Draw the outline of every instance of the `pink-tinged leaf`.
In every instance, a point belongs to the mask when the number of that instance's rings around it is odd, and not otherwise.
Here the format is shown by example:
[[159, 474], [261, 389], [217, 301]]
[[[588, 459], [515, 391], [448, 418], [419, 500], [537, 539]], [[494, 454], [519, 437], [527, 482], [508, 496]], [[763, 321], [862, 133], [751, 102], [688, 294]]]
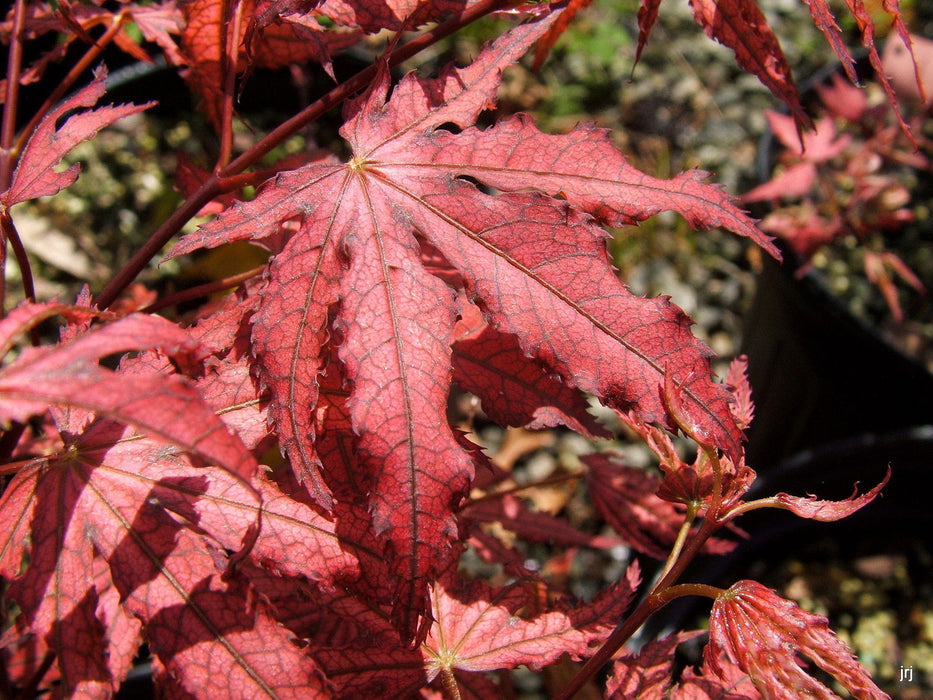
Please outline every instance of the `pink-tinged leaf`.
[[639, 61], [652, 29], [657, 20], [660, 3], [660, 0], [641, 0], [637, 14], [639, 31], [638, 42], [636, 51], [635, 64]]
[[141, 112], [154, 104], [109, 106], [81, 112], [68, 117], [58, 130], [55, 126], [63, 116], [77, 109], [93, 106], [105, 92], [106, 71], [99, 70], [90, 84], [49, 112], [38, 125], [26, 145], [15, 170], [10, 188], [0, 195], [0, 200], [8, 208], [18, 203], [43, 196], [52, 195], [69, 186], [77, 179], [80, 167], [76, 164], [61, 172], [55, 170], [65, 155], [82, 142], [93, 138], [99, 131], [123, 117]]
[[456, 669], [473, 671], [488, 671], [525, 665], [538, 670], [566, 653], [576, 659], [588, 657], [615, 627], [631, 603], [640, 581], [638, 564], [633, 562], [620, 582], [604, 590], [592, 602], [573, 607], [565, 603], [556, 605], [554, 609], [528, 619], [521, 619], [522, 610], [535, 609], [535, 599], [526, 587], [519, 585], [496, 590], [480, 582], [462, 582], [448, 575], [435, 585], [433, 609], [436, 622], [424, 644], [431, 659], [434, 673], [439, 671], [447, 659], [454, 657]]
[[[386, 539], [398, 584], [396, 622], [408, 639], [425, 623], [427, 584], [454, 553], [449, 545], [457, 536], [452, 511], [472, 475], [473, 462], [443, 419], [451, 375], [450, 343], [457, 309], [454, 292], [423, 265], [424, 250], [433, 251], [459, 274], [443, 277], [457, 280], [500, 332], [516, 336], [523, 352], [578, 388], [592, 392], [617, 409], [635, 411], [642, 420], [674, 426], [662, 394], [666, 374], [673, 373], [689, 423], [738, 460], [742, 445], [727, 389], [712, 380], [708, 350], [689, 333], [690, 320], [666, 299], [644, 300], [630, 295], [616, 276], [605, 249], [606, 235], [579, 206], [608, 222], [635, 220], [673, 206], [698, 225], [724, 225], [764, 240], [721, 191], [700, 184], [695, 173], [669, 183], [624, 170], [631, 178], [607, 195], [620, 200], [611, 206], [599, 204], [592, 173], [577, 178], [567, 164], [563, 186], [539, 169], [543, 149], [552, 163], [602, 155], [610, 145], [604, 134], [583, 127], [567, 137], [543, 136], [521, 118], [481, 133], [469, 125], [493, 103], [503, 67], [516, 60], [549, 24], [538, 20], [504, 34], [465, 69], [446, 69], [437, 80], [406, 77], [386, 100], [389, 82], [384, 72], [366, 94], [348, 106], [349, 119], [342, 131], [354, 152], [348, 164], [316, 163], [277, 176], [252, 201], [232, 208], [183, 242], [178, 251], [244, 237], [262, 240], [287, 228], [291, 237], [276, 256], [254, 323], [253, 348], [261, 363], [285, 346], [283, 365], [269, 372], [275, 424], [288, 430], [289, 411], [315, 411], [324, 341], [337, 342], [350, 395], [345, 405], [351, 417], [359, 463], [371, 474], [373, 525]], [[492, 143], [508, 144], [527, 137], [526, 164], [505, 152], [498, 159], [506, 184], [496, 186]], [[484, 195], [461, 177], [475, 177], [500, 190], [546, 189], [548, 194], [521, 192]], [[439, 155], [466, 148], [471, 143], [468, 167]], [[307, 441], [314, 424], [300, 417], [293, 430]], [[465, 129], [457, 136], [436, 129], [451, 122]], [[613, 150], [616, 167], [625, 161]]]
[[858, 700], [877, 700], [890, 697], [878, 688], [844, 642], [831, 631], [826, 617], [805, 612], [792, 602], [782, 598], [772, 590], [754, 581], [742, 580], [721, 594], [714, 603], [710, 619], [710, 640], [705, 653], [706, 664], [723, 679], [729, 678], [719, 658], [721, 654], [747, 674], [762, 695], [775, 700], [795, 700], [803, 696], [828, 700], [837, 697], [830, 689], [805, 672], [800, 655], [805, 656], [836, 679]]
[[703, 230], [721, 227], [753, 240], [777, 258], [779, 254], [771, 241], [720, 187], [704, 183], [706, 173], [696, 170], [683, 173], [669, 180], [654, 178], [631, 166], [613, 144], [606, 130], [585, 123], [564, 136], [541, 133], [526, 115], [519, 114], [485, 131], [473, 128], [456, 135], [436, 130], [422, 147], [430, 149], [430, 158], [434, 167], [474, 177], [489, 186], [509, 191], [520, 191], [533, 188], [567, 201], [604, 223], [615, 226], [637, 223], [662, 211], [671, 210], [683, 216], [694, 229]]
[[559, 381], [539, 365], [529, 360], [515, 337], [500, 332], [484, 321], [478, 309], [467, 302], [463, 307], [460, 320], [454, 330], [455, 342], [453, 349], [453, 380], [460, 388], [471, 392], [481, 399], [484, 412], [499, 425], [541, 429], [563, 425], [584, 435], [605, 437], [609, 434], [587, 411], [587, 402], [581, 393]]
[[[149, 556], [158, 551], [169, 557], [176, 530], [186, 526], [218, 541], [230, 550], [239, 550], [249, 538], [250, 525], [258, 520], [259, 500], [254, 491], [226, 471], [218, 468], [194, 469], [165, 447], [134, 437], [130, 429], [102, 420], [55, 456], [31, 462], [15, 476], [0, 505], [11, 522], [10, 539], [2, 540], [2, 574], [13, 580], [9, 594], [18, 603], [26, 623], [55, 652], [65, 689], [93, 697], [113, 693], [128, 669], [141, 641], [139, 624], [121, 606], [127, 590], [113, 591], [109, 570], [99, 559], [98, 534], [110, 530], [136, 542]], [[166, 528], [149, 530], [136, 528], [140, 507], [159, 511]], [[231, 518], [231, 506], [236, 503], [251, 504], [252, 515]], [[134, 571], [142, 575], [154, 565], [151, 561], [134, 561]]]
[[689, 667], [684, 670], [680, 683], [670, 694], [670, 700], [759, 700], [762, 696], [757, 689], [748, 675], [721, 653], [719, 660], [721, 676], [709, 669], [709, 663], [704, 663], [700, 673]]
[[672, 682], [672, 672], [676, 647], [683, 642], [698, 637], [702, 632], [684, 632], [668, 636], [662, 639], [649, 642], [636, 654], [626, 654], [615, 661], [606, 689], [609, 700], [627, 700], [634, 697], [640, 700], [664, 700], [667, 696], [667, 691]]
[[70, 405], [130, 424], [199, 456], [209, 463], [219, 465], [247, 479], [256, 470], [256, 462], [239, 439], [229, 433], [224, 424], [190, 385], [179, 376], [166, 376], [153, 372], [130, 375], [112, 372], [97, 365], [97, 361], [104, 356], [136, 349], [158, 348], [186, 362], [197, 354], [198, 346], [185, 331], [158, 317], [131, 315], [85, 333], [57, 346], [25, 349], [13, 364], [0, 370], [0, 421], [21, 420], [45, 411], [49, 404]]
[[[587, 468], [587, 485], [594, 507], [600, 515], [624, 540], [638, 551], [659, 559], [665, 559], [669, 554], [684, 520], [684, 510], [656, 495], [662, 483], [659, 478], [642, 469], [630, 467], [610, 460], [606, 455], [597, 453], [580, 457]], [[735, 546], [733, 542], [711, 537], [704, 545], [704, 552], [720, 554], [728, 552]]]
[[[232, 208], [175, 252], [234, 238], [265, 238], [289, 222], [294, 233], [276, 257], [253, 326], [254, 351], [261, 361], [260, 376], [273, 392], [271, 411], [279, 432], [310, 446], [322, 347], [329, 332], [329, 310], [341, 301], [336, 319], [342, 361], [352, 393], [346, 404], [357, 436], [358, 462], [371, 474], [374, 526], [388, 540], [398, 582], [398, 625], [411, 638], [427, 605], [427, 583], [454, 552], [449, 545], [457, 532], [451, 509], [472, 475], [472, 458], [461, 448], [446, 422], [436, 420], [445, 411], [450, 379], [450, 336], [455, 318], [454, 294], [421, 265], [421, 252], [396, 191], [363, 162], [368, 142], [379, 143], [395, 128], [409, 132], [453, 121], [469, 122], [493, 101], [501, 67], [517, 58], [546, 27], [546, 21], [517, 28], [498, 41], [465, 79], [451, 69], [422, 94], [428, 114], [385, 108], [385, 76], [370, 94], [353, 105], [358, 115], [343, 129], [357, 152], [350, 164], [316, 163], [278, 176], [251, 202]], [[407, 90], [397, 89], [393, 98], [414, 107], [411, 81]], [[306, 463], [318, 467], [312, 453]]]
[[886, 474], [880, 483], [869, 491], [859, 496], [857, 494], [857, 486], [849, 498], [839, 501], [818, 500], [816, 496], [797, 497], [784, 493], [777, 494], [774, 498], [779, 506], [791, 511], [800, 517], [826, 522], [838, 520], [848, 516], [865, 506], [875, 499], [889, 480], [891, 475], [891, 470], [889, 466]]
[[755, 0], [689, 0], [696, 22], [703, 28], [707, 35], [733, 50], [740, 67], [753, 74], [780, 99], [788, 106], [800, 127], [811, 127], [812, 123], [802, 106], [797, 88], [793, 81], [790, 68], [777, 38]]
[[432, 588], [432, 612], [435, 621], [420, 647], [413, 650], [385, 645], [375, 648], [369, 646], [315, 651], [315, 657], [342, 696], [371, 697], [375, 694], [404, 697], [414, 693], [444, 672], [477, 672], [511, 668], [523, 664], [537, 669], [554, 662], [565, 653], [576, 659], [588, 657], [608, 637], [631, 602], [640, 580], [639, 568], [633, 564], [622, 581], [604, 591], [591, 602], [574, 607], [562, 602], [539, 614], [533, 613], [540, 605], [534, 590], [520, 582], [508, 587], [495, 589], [479, 581], [462, 581], [448, 571]]
[[810, 202], [794, 207], [786, 207], [769, 213], [762, 223], [763, 228], [784, 238], [803, 260], [809, 260], [817, 250], [845, 234], [848, 230], [839, 214], [834, 214], [826, 220]]
[[790, 166], [770, 180], [757, 186], [740, 197], [743, 202], [771, 201], [778, 201], [782, 199], [797, 199], [808, 194], [817, 180], [817, 167], [813, 162], [805, 161]]
[[[224, 551], [241, 549], [245, 541], [255, 540], [255, 556], [280, 557], [283, 541], [277, 521], [282, 511], [276, 506], [263, 524], [268, 535], [250, 535], [261, 502], [256, 492], [221, 468], [193, 469], [187, 462], [147, 440], [120, 440], [121, 430], [99, 423], [82, 439], [91, 445], [75, 444], [61, 462], [33, 468], [40, 472], [36, 498], [42, 517], [33, 519], [31, 561], [24, 577], [14, 582], [20, 599], [28, 605], [32, 591], [51, 591], [34, 615], [33, 627], [42, 630], [43, 610], [51, 607], [60, 617], [62, 602], [81, 599], [62, 595], [41, 582], [73, 581], [74, 586], [93, 579], [80, 573], [96, 550], [106, 559], [121, 605], [144, 623], [150, 648], [161, 657], [176, 681], [199, 695], [214, 688], [220, 696], [246, 696], [275, 689], [283, 697], [316, 697], [324, 692], [324, 683], [310, 661], [263, 612], [261, 604], [250, 602], [245, 590], [234, 581], [221, 583], [219, 573], [226, 567]], [[105, 658], [105, 654], [92, 655], [87, 643], [77, 646], [92, 658]], [[325, 563], [319, 561], [299, 563], [317, 568]], [[54, 573], [70, 567], [68, 579]], [[110, 639], [109, 644], [123, 643], [122, 639]], [[93, 630], [94, 625], [73, 628]], [[58, 506], [43, 505], [52, 499]], [[305, 527], [306, 536], [315, 528]]]
[[731, 390], [734, 399], [733, 412], [739, 425], [743, 429], [749, 427], [753, 420], [755, 407], [752, 397], [752, 388], [748, 379], [748, 358], [744, 355], [740, 355], [731, 361], [726, 378], [726, 384]]
[[780, 142], [794, 155], [808, 162], [819, 163], [828, 161], [842, 153], [851, 141], [851, 135], [847, 134], [838, 137], [834, 121], [829, 117], [823, 117], [815, 125], [813, 130], [805, 132], [801, 140], [796, 131], [796, 126], [792, 118], [787, 115], [771, 110], [766, 110], [766, 117], [773, 132]]
[[831, 78], [831, 85], [817, 84], [816, 89], [822, 103], [829, 113], [851, 122], [858, 123], [864, 116], [869, 107], [866, 91], [857, 87], [837, 73], [834, 73]]

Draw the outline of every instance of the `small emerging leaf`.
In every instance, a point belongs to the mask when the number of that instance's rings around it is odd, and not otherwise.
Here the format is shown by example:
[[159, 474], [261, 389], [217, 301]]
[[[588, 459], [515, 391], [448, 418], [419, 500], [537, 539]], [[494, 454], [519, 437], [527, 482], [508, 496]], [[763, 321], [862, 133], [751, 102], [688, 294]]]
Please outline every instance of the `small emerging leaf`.
[[847, 645], [832, 632], [825, 617], [806, 612], [790, 601], [782, 598], [772, 590], [754, 581], [742, 580], [716, 598], [710, 617], [710, 639], [705, 655], [707, 664], [724, 680], [728, 674], [720, 659], [720, 653], [746, 673], [764, 697], [775, 700], [796, 700], [807, 697], [829, 700], [838, 698], [832, 691], [807, 673], [798, 654], [804, 655], [837, 680], [858, 700], [878, 700], [889, 697], [876, 686], [867, 672], [858, 662]]
[[825, 522], [838, 520], [849, 516], [875, 499], [890, 479], [891, 471], [889, 467], [883, 480], [871, 490], [857, 497], [857, 487], [849, 498], [839, 501], [817, 500], [816, 496], [797, 497], [784, 493], [780, 493], [775, 496], [776, 501], [784, 508], [791, 511], [800, 517], [812, 519]]

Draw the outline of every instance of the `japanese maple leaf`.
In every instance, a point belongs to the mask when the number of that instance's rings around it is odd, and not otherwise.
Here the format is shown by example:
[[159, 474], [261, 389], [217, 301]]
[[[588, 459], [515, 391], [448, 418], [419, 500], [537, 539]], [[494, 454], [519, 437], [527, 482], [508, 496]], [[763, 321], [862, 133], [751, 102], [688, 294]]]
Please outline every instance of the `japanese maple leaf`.
[[777, 38], [755, 0], [689, 0], [696, 21], [708, 35], [733, 50], [739, 66], [753, 74], [789, 107], [798, 125], [809, 127], [812, 123], [802, 106], [797, 88], [793, 81], [789, 65]]
[[[56, 654], [64, 685], [73, 692], [114, 689], [123, 678], [112, 675], [109, 659], [132, 657], [142, 637], [108, 636], [106, 623], [123, 612], [141, 618], [152, 651], [179, 667], [175, 677], [194, 689], [208, 681], [192, 677], [209, 657], [222, 671], [211, 683], [229, 674], [229, 681], [244, 690], [251, 683], [263, 688], [280, 664], [295, 663], [313, 670], [313, 664], [290, 643], [275, 626], [252, 610], [243, 592], [233, 594], [231, 584], [220, 580], [223, 551], [238, 551], [251, 542], [253, 558], [301, 565], [312, 577], [323, 577], [325, 561], [335, 575], [347, 570], [352, 577], [355, 558], [344, 556], [331, 532], [330, 551], [318, 549], [313, 534], [323, 523], [294, 510], [301, 505], [280, 499], [264, 487], [266, 502], [258, 537], [254, 529], [261, 516], [258, 492], [223, 469], [194, 467], [164, 445], [142, 439], [111, 422], [96, 423], [66, 447], [61, 457], [40, 459], [19, 472], [5, 492], [0, 506], [12, 524], [0, 540], [0, 574], [12, 581], [8, 595], [18, 603], [31, 633], [41, 636]], [[105, 586], [97, 583], [96, 566], [106, 561]], [[286, 562], [281, 552], [287, 547], [296, 557]], [[270, 665], [259, 668], [261, 649]], [[111, 585], [120, 596], [102, 596]], [[297, 680], [284, 675], [281, 684]]]
[[[613, 461], [605, 454], [593, 454], [580, 457], [587, 469], [587, 485], [595, 509], [628, 543], [638, 551], [663, 560], [668, 556], [684, 520], [683, 508], [677, 508], [673, 503], [657, 496], [663, 480], [643, 469], [635, 468]], [[704, 543], [703, 552], [720, 554], [728, 552], [734, 547], [734, 543], [719, 538], [711, 538]]]
[[[238, 439], [227, 431], [223, 423], [190, 385], [179, 377], [168, 377], [155, 373], [125, 376], [98, 366], [98, 360], [108, 355], [149, 348], [159, 348], [178, 357], [195, 353], [197, 345], [185, 331], [163, 319], [139, 315], [132, 315], [77, 336], [59, 346], [24, 349], [14, 362], [0, 371], [0, 424], [14, 420], [22, 422], [31, 416], [43, 413], [49, 405], [70, 405], [131, 424], [197, 455], [209, 463], [219, 465], [247, 479], [256, 469], [256, 461]], [[0, 357], [9, 351], [15, 338], [30, 328], [37, 320], [59, 311], [61, 305], [24, 305], [0, 322]]]
[[610, 700], [623, 700], [636, 697], [640, 700], [663, 700], [668, 697], [669, 687], [671, 686], [675, 652], [677, 645], [703, 634], [695, 631], [672, 634], [662, 639], [649, 642], [637, 653], [626, 654], [615, 661], [606, 686], [607, 696]]
[[[278, 175], [250, 202], [235, 206], [175, 247], [174, 255], [243, 238], [261, 240], [289, 225], [295, 231], [273, 261], [253, 325], [253, 344], [262, 380], [272, 391], [270, 411], [292, 467], [322, 505], [331, 502], [314, 448], [313, 416], [324, 346], [336, 341], [351, 392], [347, 402], [362, 467], [373, 475], [372, 509], [375, 528], [388, 540], [398, 582], [399, 627], [411, 638], [426, 607], [426, 584], [453, 553], [450, 544], [458, 536], [451, 510], [473, 476], [473, 463], [444, 420], [451, 375], [451, 336], [457, 310], [454, 291], [422, 265], [422, 240], [459, 274], [463, 288], [498, 330], [516, 337], [523, 351], [578, 388], [595, 394], [613, 407], [637, 412], [643, 419], [673, 427], [660, 392], [666, 373], [674, 374], [692, 423], [729, 454], [740, 454], [741, 434], [730, 412], [728, 391], [710, 377], [709, 351], [689, 334], [690, 320], [666, 299], [645, 300], [631, 295], [619, 281], [605, 251], [606, 233], [592, 220], [614, 224], [637, 221], [665, 209], [676, 209], [697, 227], [724, 226], [770, 246], [768, 241], [720, 189], [703, 184], [699, 172], [664, 181], [649, 177], [628, 165], [603, 132], [586, 126], [564, 136], [543, 135], [523, 116], [483, 131], [470, 126], [493, 101], [503, 67], [516, 60], [549, 25], [548, 19], [527, 23], [503, 35], [465, 69], [449, 68], [434, 80], [408, 75], [387, 99], [389, 80], [384, 70], [368, 92], [350, 105], [342, 133], [353, 151], [349, 162], [319, 161]], [[464, 177], [475, 179], [501, 192], [487, 195]], [[457, 135], [440, 127], [451, 123], [461, 130]]]
[[24, 201], [54, 194], [74, 183], [78, 177], [80, 166], [75, 164], [62, 171], [55, 170], [65, 155], [82, 142], [93, 138], [99, 130], [126, 116], [142, 111], [155, 104], [107, 106], [71, 114], [61, 125], [57, 126], [64, 116], [81, 108], [93, 106], [105, 92], [106, 70], [101, 68], [95, 74], [94, 81], [63, 102], [45, 116], [29, 139], [20, 157], [9, 188], [0, 195], [0, 202], [7, 208]]
[[[0, 573], [12, 582], [9, 594], [20, 606], [29, 632], [42, 638], [56, 654], [64, 685], [75, 692], [93, 686], [114, 689], [122, 678], [114, 660], [132, 658], [142, 638], [139, 628], [123, 634], [107, 634], [129, 614], [142, 620], [149, 647], [173, 670], [173, 681], [192, 689], [214, 687], [219, 694], [239, 696], [277, 684], [297, 690], [324, 687], [310, 660], [292, 644], [291, 639], [225, 570], [226, 552], [236, 552], [283, 575], [300, 576], [309, 581], [348, 582], [359, 576], [356, 557], [344, 551], [332, 523], [257, 476], [251, 487], [222, 468], [194, 468], [184, 457], [109, 421], [93, 423], [83, 435], [71, 439], [60, 456], [36, 460], [16, 475], [0, 502], [13, 527], [0, 538]], [[219, 673], [207, 679], [199, 676], [207, 658]], [[101, 563], [106, 574], [92, 574]]]
[[757, 582], [745, 580], [735, 584], [716, 599], [710, 616], [710, 640], [705, 653], [706, 664], [724, 680], [729, 675], [720, 659], [720, 653], [747, 675], [765, 698], [792, 700], [803, 696], [828, 699], [837, 697], [832, 691], [805, 671], [798, 654], [806, 656], [840, 683], [855, 697], [861, 700], [888, 698], [875, 684], [844, 642], [831, 631], [825, 617], [807, 612]]
[[572, 607], [562, 600], [548, 610], [534, 614], [539, 606], [537, 593], [522, 581], [502, 588], [493, 588], [481, 581], [465, 581], [449, 569], [432, 587], [431, 605], [434, 621], [423, 643], [416, 650], [385, 644], [323, 649], [314, 652], [314, 656], [343, 697], [371, 697], [377, 695], [406, 698], [440, 677], [443, 683], [469, 684], [473, 674], [525, 665], [538, 669], [556, 661], [564, 653], [578, 660], [590, 655], [612, 631], [631, 602], [641, 579], [637, 564], [633, 564], [620, 582], [606, 589], [591, 602]]
[[521, 426], [531, 429], [540, 429], [562, 425], [584, 435], [605, 437], [609, 434], [587, 411], [586, 399], [580, 392], [555, 378], [542, 366], [529, 361], [516, 337], [501, 332], [484, 320], [478, 308], [468, 302], [461, 304], [461, 314], [453, 334], [454, 341], [452, 362], [454, 383], [481, 398], [484, 412], [500, 425]]

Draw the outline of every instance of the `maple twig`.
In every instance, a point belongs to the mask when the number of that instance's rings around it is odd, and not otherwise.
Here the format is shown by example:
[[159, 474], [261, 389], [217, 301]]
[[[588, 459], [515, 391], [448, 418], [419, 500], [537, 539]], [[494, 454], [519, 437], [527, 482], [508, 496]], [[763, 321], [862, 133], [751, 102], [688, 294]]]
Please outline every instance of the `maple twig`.
[[[4, 208], [0, 214], [0, 228], [4, 240], [9, 242], [19, 266], [23, 289], [25, 297], [31, 301], [36, 301], [35, 287], [31, 267], [26, 250], [17, 231], [8, 210]], [[5, 301], [1, 296], [0, 301]]]
[[688, 506], [684, 521], [681, 526], [671, 552], [658, 580], [663, 580], [674, 566], [678, 560], [696, 517], [697, 511], [697, 506], [691, 502]]
[[[372, 64], [336, 87], [303, 110], [281, 124], [221, 170], [210, 177], [162, 224], [147, 242], [106, 286], [95, 301], [99, 308], [108, 308], [131, 281], [142, 271], [152, 258], [203, 206], [223, 190], [223, 181], [247, 169], [295, 133], [366, 86], [376, 76], [377, 66]], [[504, 4], [502, 0], [483, 0], [469, 8], [460, 15], [442, 23], [391, 52], [386, 59], [390, 67], [397, 65], [465, 26], [497, 9]]]
[[23, 53], [22, 39], [25, 23], [25, 0], [17, 0], [15, 7], [8, 54], [5, 98], [0, 137], [0, 191], [6, 191], [9, 187], [12, 179], [13, 163], [15, 159], [12, 147], [15, 138], [19, 88]]
[[79, 78], [101, 54], [120, 30], [127, 17], [122, 11], [113, 18], [113, 22], [104, 33], [73, 66], [67, 74], [35, 113], [32, 118], [20, 134], [13, 149], [15, 154], [20, 153], [37, 125], [46, 115], [68, 92]]
[[[700, 551], [703, 545], [722, 524], [719, 515], [723, 499], [723, 474], [722, 465], [714, 448], [706, 447], [703, 452], [711, 462], [713, 473], [712, 497], [702, 524], [693, 537], [688, 539], [681, 554], [671, 566], [667, 567], [648, 595], [629, 617], [618, 626], [595, 654], [587, 660], [555, 700], [569, 700], [606, 664], [651, 615], [676, 597], [688, 594], [679, 586], [671, 586], [672, 582], [677, 580]], [[699, 584], [683, 584], [692, 587]], [[673, 595], [669, 592], [673, 590], [677, 592]]]
[[237, 63], [241, 33], [242, 13], [242, 3], [234, 1], [232, 22], [227, 16], [231, 10], [229, 2], [222, 3], [222, 11], [225, 18], [224, 26], [228, 27], [225, 36], [226, 43], [223, 57], [222, 73], [224, 80], [222, 96], [220, 145], [220, 149], [215, 170], [219, 171], [229, 162], [232, 156], [233, 142], [233, 126], [234, 104], [236, 92]]
[[[11, 31], [2, 122], [0, 126], [0, 192], [5, 192], [11, 184], [15, 157], [12, 145], [15, 138], [19, 88], [22, 60], [22, 39], [25, 23], [25, 0], [17, 0], [15, 7]], [[6, 267], [7, 253], [7, 237], [5, 231], [0, 230], [0, 318], [5, 318]], [[4, 209], [4, 215], [8, 217], [8, 212]]]
[[241, 283], [262, 273], [266, 266], [262, 265], [243, 272], [168, 295], [141, 309], [146, 313], [153, 313], [165, 308], [239, 286]]
[[133, 255], [131, 259], [105, 287], [94, 302], [101, 309], [108, 308], [151, 260], [178, 231], [199, 212], [201, 208], [222, 191], [220, 186], [218, 177], [214, 175], [209, 177], [193, 195], [188, 199], [169, 217], [140, 249]]

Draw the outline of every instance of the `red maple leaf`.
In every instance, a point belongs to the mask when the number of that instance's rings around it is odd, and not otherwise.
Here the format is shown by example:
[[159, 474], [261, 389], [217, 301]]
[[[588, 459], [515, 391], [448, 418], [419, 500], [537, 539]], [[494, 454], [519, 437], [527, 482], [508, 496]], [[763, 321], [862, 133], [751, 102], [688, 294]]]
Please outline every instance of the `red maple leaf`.
[[9, 188], [0, 195], [0, 201], [7, 208], [24, 201], [54, 194], [74, 183], [81, 168], [76, 163], [63, 171], [56, 171], [55, 167], [77, 145], [94, 137], [98, 131], [123, 117], [142, 111], [155, 104], [108, 106], [72, 114], [61, 125], [57, 126], [64, 116], [81, 108], [93, 106], [105, 92], [106, 69], [99, 69], [91, 83], [49, 112], [41, 121], [25, 146]]
[[[469, 126], [493, 101], [502, 68], [517, 59], [548, 26], [548, 20], [517, 27], [490, 46], [466, 69], [449, 68], [436, 80], [407, 76], [387, 101], [388, 77], [384, 72], [367, 93], [351, 105], [343, 133], [354, 153], [348, 162], [320, 161], [279, 175], [263, 187], [255, 200], [231, 208], [177, 246], [174, 255], [243, 238], [261, 240], [289, 225], [295, 231], [273, 261], [254, 322], [252, 339], [262, 381], [272, 391], [271, 413], [295, 472], [322, 505], [330, 505], [314, 444], [313, 418], [325, 346], [336, 341], [351, 393], [347, 402], [362, 467], [373, 475], [372, 506], [375, 528], [387, 538], [399, 580], [398, 609], [406, 636], [414, 633], [417, 615], [426, 612], [426, 586], [448, 556], [457, 529], [450, 512], [471, 478], [474, 463], [443, 420], [451, 376], [451, 342], [457, 308], [453, 291], [422, 265], [420, 238], [457, 272], [463, 287], [498, 331], [515, 337], [523, 351], [578, 388], [594, 393], [609, 404], [674, 428], [659, 389], [671, 372], [682, 390], [684, 412], [729, 454], [740, 454], [741, 434], [730, 411], [728, 391], [712, 380], [707, 350], [690, 335], [688, 318], [665, 299], [647, 300], [632, 296], [618, 280], [605, 251], [606, 232], [592, 224], [592, 215], [609, 224], [637, 221], [665, 209], [676, 209], [697, 227], [724, 226], [771, 246], [720, 189], [703, 184], [695, 172], [668, 181], [651, 178], [629, 166], [601, 130], [584, 126], [565, 136], [543, 135], [521, 116], [484, 131]], [[493, 197], [461, 178], [469, 176], [503, 192]], [[459, 135], [439, 128], [456, 123]]]
[[[343, 696], [352, 697], [408, 697], [436, 679], [462, 686], [476, 682], [475, 673], [526, 665], [538, 669], [552, 663], [565, 653], [577, 659], [589, 656], [610, 633], [631, 602], [640, 580], [637, 564], [633, 564], [620, 582], [606, 589], [591, 602], [573, 607], [563, 600], [541, 612], [536, 586], [526, 581], [501, 588], [493, 588], [481, 581], [465, 581], [448, 570], [431, 588], [431, 610], [434, 621], [422, 645], [414, 649], [388, 643], [380, 644], [350, 645], [336, 649], [321, 649], [314, 652], [315, 658]], [[388, 640], [386, 620], [369, 615], [376, 628], [370, 631]]]
[[748, 676], [764, 697], [790, 700], [804, 696], [829, 699], [838, 697], [824, 685], [805, 672], [798, 654], [804, 655], [842, 684], [853, 696], [862, 700], [888, 698], [874, 683], [844, 642], [831, 631], [825, 617], [807, 612], [757, 582], [745, 580], [737, 583], [718, 597], [714, 603], [710, 620], [710, 639], [705, 655], [707, 665], [724, 680], [730, 677], [721, 660], [721, 654]]
[[797, 88], [792, 79], [790, 67], [777, 38], [755, 0], [690, 0], [696, 21], [710, 36], [733, 50], [739, 66], [753, 74], [789, 107], [799, 126], [813, 126], [810, 118], [803, 109]]
[[607, 696], [610, 700], [624, 700], [628, 698], [637, 698], [641, 700], [663, 700], [667, 698], [672, 679], [675, 649], [681, 643], [697, 637], [703, 632], [683, 632], [649, 642], [637, 653], [626, 654], [616, 660], [606, 686]]
[[[111, 667], [115, 659], [131, 659], [142, 639], [139, 629], [108, 635], [127, 612], [141, 620], [150, 649], [173, 669], [173, 681], [192, 689], [214, 687], [223, 694], [274, 685], [322, 688], [310, 661], [249, 597], [243, 585], [228, 577], [222, 580], [228, 554], [249, 547], [249, 556], [260, 562], [271, 560], [313, 578], [356, 577], [355, 558], [342, 552], [331, 525], [257, 481], [258, 492], [223, 469], [193, 467], [178, 453], [107, 421], [93, 423], [82, 435], [68, 441], [60, 456], [38, 459], [18, 473], [5, 492], [0, 506], [14, 525], [0, 540], [0, 573], [11, 582], [9, 594], [19, 605], [32, 633], [39, 635], [57, 655], [63, 683], [71, 692], [91, 692], [90, 687], [115, 689], [123, 677]], [[208, 661], [217, 672], [209, 679], [198, 676]], [[300, 554], [287, 560], [282, 553], [285, 547]], [[111, 587], [120, 595], [106, 594]]]
[[[684, 521], [683, 509], [657, 495], [663, 481], [646, 470], [627, 466], [612, 460], [605, 454], [593, 454], [580, 457], [587, 468], [587, 484], [594, 507], [601, 516], [636, 550], [662, 560], [667, 557], [677, 537], [678, 532]], [[703, 552], [722, 554], [734, 548], [734, 543], [716, 538], [710, 538], [705, 542]], [[680, 471], [687, 471], [687, 466], [683, 465]]]
[[791, 511], [799, 517], [829, 522], [847, 517], [875, 499], [889, 480], [892, 470], [888, 467], [885, 477], [872, 489], [861, 495], [857, 495], [857, 484], [852, 494], [849, 498], [839, 501], [818, 500], [816, 496], [797, 497], [781, 492], [772, 498], [781, 507]]

